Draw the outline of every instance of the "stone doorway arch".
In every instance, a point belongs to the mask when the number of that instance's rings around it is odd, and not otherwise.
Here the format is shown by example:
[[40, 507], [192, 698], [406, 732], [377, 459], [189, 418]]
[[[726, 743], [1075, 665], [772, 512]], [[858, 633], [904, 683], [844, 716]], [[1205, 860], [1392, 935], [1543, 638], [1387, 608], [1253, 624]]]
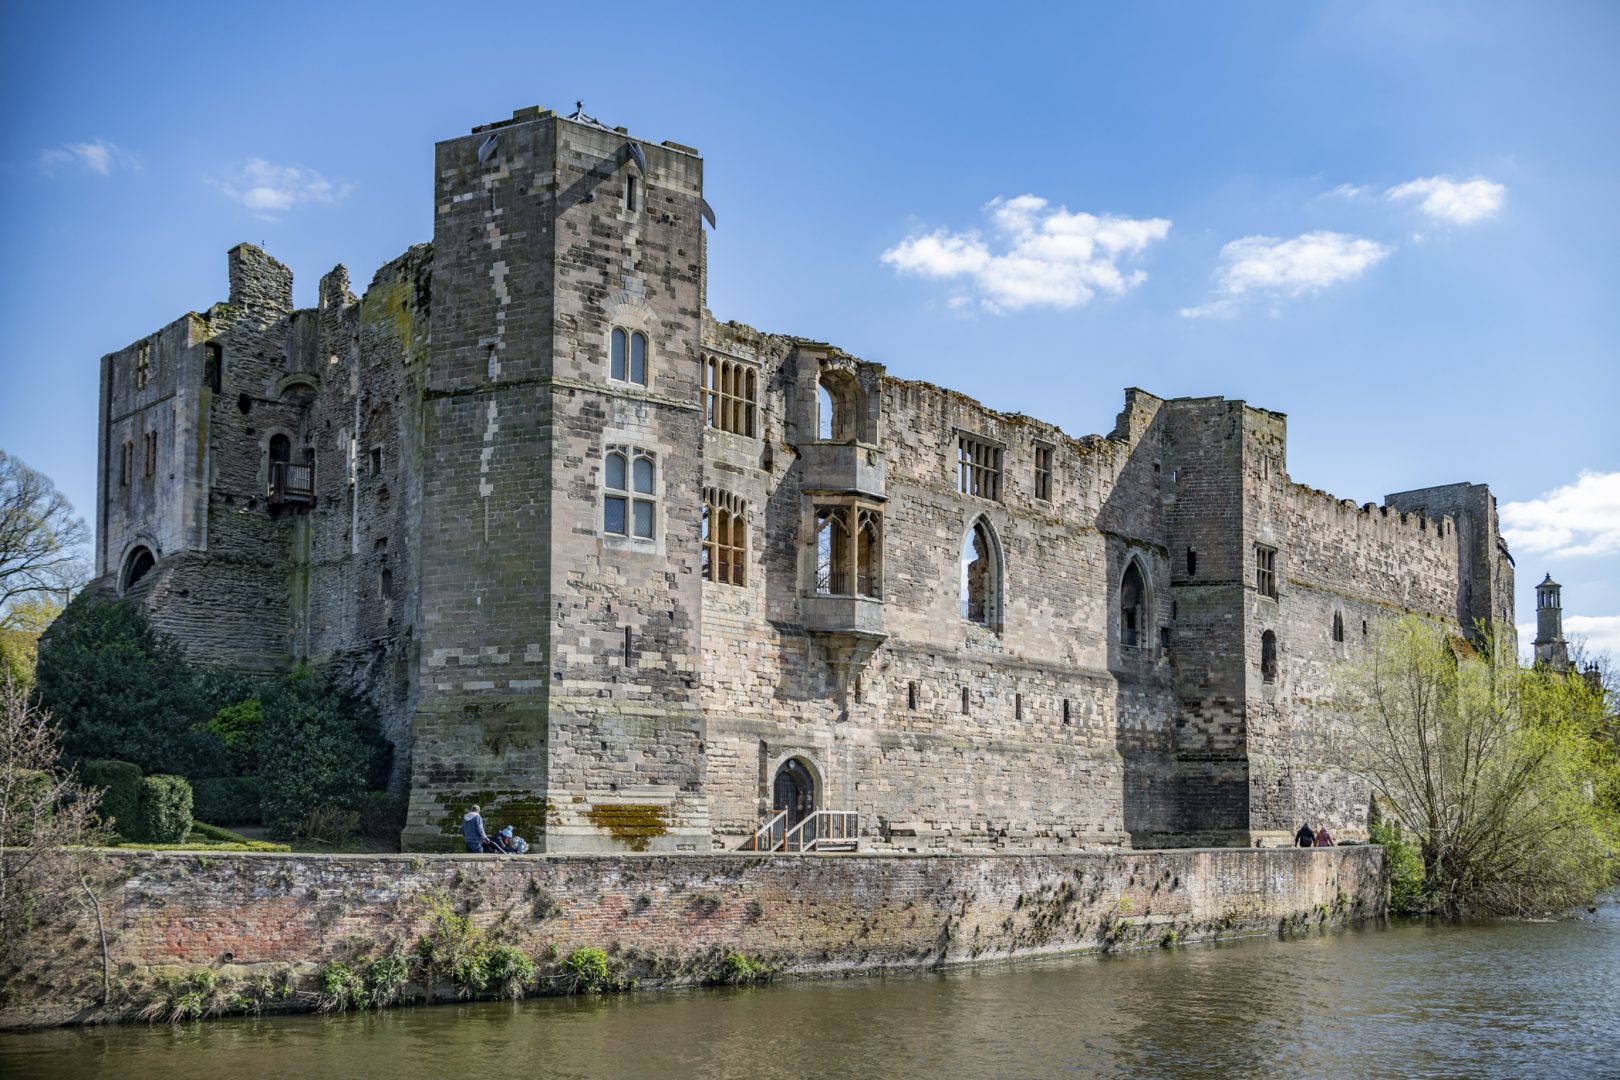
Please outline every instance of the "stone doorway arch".
[[791, 829], [816, 810], [816, 788], [814, 776], [809, 766], [800, 758], [792, 757], [778, 766], [773, 783], [773, 811], [787, 810], [786, 828]]

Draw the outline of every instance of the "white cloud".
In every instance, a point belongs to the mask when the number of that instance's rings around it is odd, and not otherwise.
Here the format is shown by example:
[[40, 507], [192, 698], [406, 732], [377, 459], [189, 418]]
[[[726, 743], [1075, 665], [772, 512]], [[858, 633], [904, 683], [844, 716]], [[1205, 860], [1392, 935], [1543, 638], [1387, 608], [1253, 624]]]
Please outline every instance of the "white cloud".
[[1328, 231], [1317, 231], [1286, 240], [1263, 236], [1244, 237], [1226, 244], [1220, 252], [1220, 265], [1216, 272], [1216, 296], [1204, 305], [1182, 309], [1180, 315], [1191, 318], [1233, 314], [1244, 301], [1253, 298], [1274, 300], [1295, 298], [1356, 277], [1388, 255], [1390, 249], [1369, 239]]
[[1321, 198], [1339, 198], [1353, 200], [1362, 198], [1370, 192], [1370, 187], [1366, 185], [1354, 185], [1347, 183], [1342, 183], [1317, 197]]
[[1605, 473], [1582, 471], [1575, 483], [1559, 487], [1535, 499], [1501, 504], [1499, 514], [1503, 534], [1516, 552], [1547, 555], [1560, 558], [1620, 553], [1620, 471]]
[[1459, 182], [1443, 176], [1416, 179], [1388, 189], [1386, 197], [1393, 200], [1421, 199], [1420, 210], [1432, 219], [1459, 225], [1466, 225], [1495, 215], [1501, 209], [1507, 189], [1504, 185], [1482, 178]]
[[[882, 261], [903, 273], [944, 280], [961, 279], [985, 310], [997, 312], [1033, 307], [1072, 308], [1086, 304], [1099, 292], [1121, 295], [1147, 278], [1141, 270], [1122, 271], [1121, 260], [1141, 254], [1149, 245], [1166, 237], [1172, 224], [1168, 219], [1133, 219], [1050, 208], [1047, 199], [1028, 194], [1010, 198], [996, 198], [984, 206], [995, 232], [989, 241], [977, 230], [954, 232], [944, 229], [909, 237], [882, 254]], [[958, 293], [947, 302], [951, 308], [962, 308], [973, 301], [968, 293]]]
[[305, 203], [333, 203], [345, 197], [353, 188], [348, 184], [335, 184], [316, 171], [298, 166], [277, 165], [261, 158], [253, 158], [230, 180], [211, 182], [225, 194], [262, 218], [272, 218], [297, 205]]
[[1620, 615], [1598, 616], [1566, 615], [1563, 620], [1565, 637], [1584, 639], [1587, 654], [1606, 653], [1612, 658], [1620, 658]]
[[48, 175], [53, 175], [66, 168], [81, 167], [99, 175], [108, 176], [118, 167], [140, 172], [142, 166], [138, 159], [115, 144], [100, 139], [84, 143], [68, 143], [41, 151], [38, 160], [39, 167]]

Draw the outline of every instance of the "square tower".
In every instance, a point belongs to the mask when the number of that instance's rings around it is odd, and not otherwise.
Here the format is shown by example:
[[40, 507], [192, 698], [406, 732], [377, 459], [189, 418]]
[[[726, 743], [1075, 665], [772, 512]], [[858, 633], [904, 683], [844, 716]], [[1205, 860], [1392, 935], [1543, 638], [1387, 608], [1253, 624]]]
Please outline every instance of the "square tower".
[[423, 390], [422, 529], [419, 702], [413, 723], [412, 800], [404, 842], [414, 848], [453, 847], [463, 811], [477, 803], [491, 824], [513, 824], [541, 850], [675, 850], [708, 846], [701, 713], [698, 700], [702, 417], [698, 406], [699, 342], [703, 298], [702, 163], [696, 151], [670, 143], [649, 145], [583, 116], [530, 109], [437, 146], [430, 361]]

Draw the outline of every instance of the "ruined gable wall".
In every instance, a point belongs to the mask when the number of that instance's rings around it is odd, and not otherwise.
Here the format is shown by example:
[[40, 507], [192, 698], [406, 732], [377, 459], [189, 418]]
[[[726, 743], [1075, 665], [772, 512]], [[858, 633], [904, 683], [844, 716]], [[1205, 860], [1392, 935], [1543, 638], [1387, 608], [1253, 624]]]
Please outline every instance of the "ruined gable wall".
[[[884, 841], [900, 846], [1053, 846], [1120, 842], [1124, 831], [1122, 748], [1165, 748], [1168, 686], [1162, 661], [1122, 663], [1117, 647], [1117, 581], [1127, 556], [1135, 551], [1156, 581], [1165, 575], [1162, 543], [1101, 531], [1097, 518], [1106, 512], [1115, 528], [1151, 529], [1157, 513], [1150, 449], [1101, 438], [1074, 441], [1047, 424], [992, 412], [970, 399], [924, 384], [882, 379], [879, 447], [887, 473], [882, 578], [885, 640], [842, 699], [821, 645], [804, 631], [798, 605], [805, 560], [815, 558], [797, 446], [814, 440], [814, 373], [789, 342], [733, 325], [710, 326], [706, 343], [723, 353], [762, 364], [763, 441], [706, 430], [706, 482], [747, 498], [752, 511], [748, 586], [704, 585], [704, 706], [708, 727], [708, 779], [713, 827], [721, 839], [750, 831], [769, 811], [771, 777], [784, 758], [801, 755], [821, 777], [825, 807], [858, 810]], [[959, 615], [959, 556], [963, 535], [981, 512], [991, 521], [1004, 557], [1003, 634], [968, 623]], [[1002, 501], [992, 502], [957, 493], [955, 437], [959, 426], [1004, 446]], [[1035, 442], [1054, 447], [1053, 501], [1047, 505], [1033, 498]], [[1155, 589], [1153, 627], [1168, 619], [1167, 589]]]

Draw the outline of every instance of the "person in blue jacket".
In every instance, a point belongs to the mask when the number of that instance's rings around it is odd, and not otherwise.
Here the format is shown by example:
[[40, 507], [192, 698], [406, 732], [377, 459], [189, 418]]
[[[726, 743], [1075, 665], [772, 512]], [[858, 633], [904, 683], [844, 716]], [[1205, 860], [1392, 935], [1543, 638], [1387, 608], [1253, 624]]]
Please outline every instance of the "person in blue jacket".
[[473, 805], [464, 816], [462, 827], [462, 832], [468, 853], [482, 853], [489, 838], [486, 834], [479, 806]]

